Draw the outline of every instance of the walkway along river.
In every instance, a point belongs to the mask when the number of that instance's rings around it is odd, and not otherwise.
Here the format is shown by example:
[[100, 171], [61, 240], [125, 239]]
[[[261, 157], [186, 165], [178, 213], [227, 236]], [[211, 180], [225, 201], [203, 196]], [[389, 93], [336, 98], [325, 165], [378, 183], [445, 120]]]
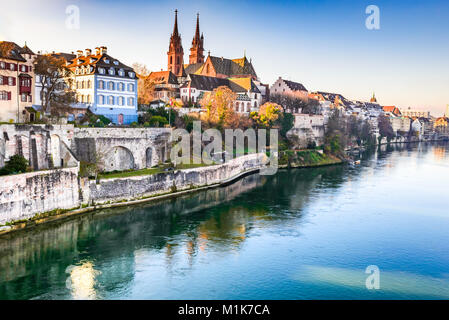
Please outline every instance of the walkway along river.
[[[0, 299], [332, 299], [449, 298], [449, 213], [447, 209], [447, 187], [449, 179], [449, 146], [437, 144], [409, 144], [405, 145], [383, 146], [373, 154], [365, 155], [360, 166], [333, 166], [320, 168], [282, 170], [274, 176], [251, 175], [224, 187], [142, 205], [104, 210], [22, 232], [8, 234], [0, 238]], [[371, 291], [365, 287], [366, 267], [376, 265], [380, 271], [380, 289]]]

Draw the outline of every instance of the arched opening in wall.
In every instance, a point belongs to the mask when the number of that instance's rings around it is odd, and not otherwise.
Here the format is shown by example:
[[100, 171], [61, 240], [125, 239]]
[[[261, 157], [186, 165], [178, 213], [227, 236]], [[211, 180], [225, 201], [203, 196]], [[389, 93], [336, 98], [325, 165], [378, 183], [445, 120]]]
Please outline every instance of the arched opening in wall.
[[53, 167], [57, 168], [62, 167], [62, 160], [60, 146], [60, 137], [57, 135], [53, 134], [52, 136], [51, 134], [51, 158], [53, 163]]
[[104, 171], [108, 172], [109, 171], [115, 171], [113, 170], [122, 171], [127, 170], [134, 169], [135, 165], [134, 164], [134, 157], [131, 151], [126, 148], [121, 146], [117, 146], [112, 148], [104, 157]]
[[164, 146], [162, 146], [160, 150], [160, 155], [159, 159], [161, 162], [165, 162], [166, 160], [166, 147]]
[[121, 125], [123, 124], [124, 120], [124, 116], [123, 114], [119, 114], [118, 117], [118, 124]]
[[146, 150], [146, 166], [147, 168], [151, 168], [152, 167], [153, 159], [153, 151], [151, 147], [148, 147]]
[[236, 109], [235, 107], [236, 112], [239, 112], [239, 102], [236, 102]]
[[250, 104], [248, 101], [246, 111], [247, 112], [249, 113], [250, 111]]

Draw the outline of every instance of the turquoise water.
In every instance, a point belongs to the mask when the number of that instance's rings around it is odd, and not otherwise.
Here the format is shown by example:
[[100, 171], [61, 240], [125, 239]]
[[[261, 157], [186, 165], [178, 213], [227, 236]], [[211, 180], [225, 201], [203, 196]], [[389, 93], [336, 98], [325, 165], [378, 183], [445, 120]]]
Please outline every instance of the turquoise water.
[[[420, 144], [384, 148], [365, 156], [360, 167], [336, 166], [323, 168], [283, 170], [274, 176], [251, 175], [227, 187], [205, 191], [169, 200], [139, 206], [101, 211], [71, 220], [0, 238], [0, 299], [419, 299], [449, 299], [449, 148], [445, 145]], [[373, 264], [380, 269], [378, 290], [367, 290], [365, 268]]]

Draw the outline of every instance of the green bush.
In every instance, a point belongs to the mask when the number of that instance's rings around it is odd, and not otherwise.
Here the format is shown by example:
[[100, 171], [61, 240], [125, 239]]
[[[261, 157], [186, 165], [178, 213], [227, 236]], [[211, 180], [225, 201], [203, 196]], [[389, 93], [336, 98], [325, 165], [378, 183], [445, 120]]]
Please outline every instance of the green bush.
[[6, 175], [18, 173], [23, 173], [27, 171], [28, 166], [28, 162], [23, 156], [19, 155], [15, 155], [11, 157], [9, 161], [7, 161], [4, 167], [0, 169], [0, 175]]

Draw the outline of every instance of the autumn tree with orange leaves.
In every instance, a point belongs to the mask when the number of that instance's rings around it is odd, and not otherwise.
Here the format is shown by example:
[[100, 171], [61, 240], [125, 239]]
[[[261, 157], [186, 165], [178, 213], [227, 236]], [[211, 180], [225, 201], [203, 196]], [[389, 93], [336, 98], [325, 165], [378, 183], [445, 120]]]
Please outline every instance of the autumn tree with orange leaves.
[[279, 118], [280, 114], [283, 112], [283, 108], [279, 105], [275, 103], [271, 102], [267, 102], [260, 107], [258, 112], [251, 112], [250, 117], [260, 126], [265, 127], [269, 127], [273, 125]]
[[201, 101], [200, 100], [200, 104], [206, 111], [203, 120], [209, 123], [209, 124], [221, 127], [236, 128], [239, 124], [239, 115], [234, 111], [234, 106], [236, 99], [236, 94], [226, 86], [220, 86], [212, 91], [211, 93], [205, 95]]

